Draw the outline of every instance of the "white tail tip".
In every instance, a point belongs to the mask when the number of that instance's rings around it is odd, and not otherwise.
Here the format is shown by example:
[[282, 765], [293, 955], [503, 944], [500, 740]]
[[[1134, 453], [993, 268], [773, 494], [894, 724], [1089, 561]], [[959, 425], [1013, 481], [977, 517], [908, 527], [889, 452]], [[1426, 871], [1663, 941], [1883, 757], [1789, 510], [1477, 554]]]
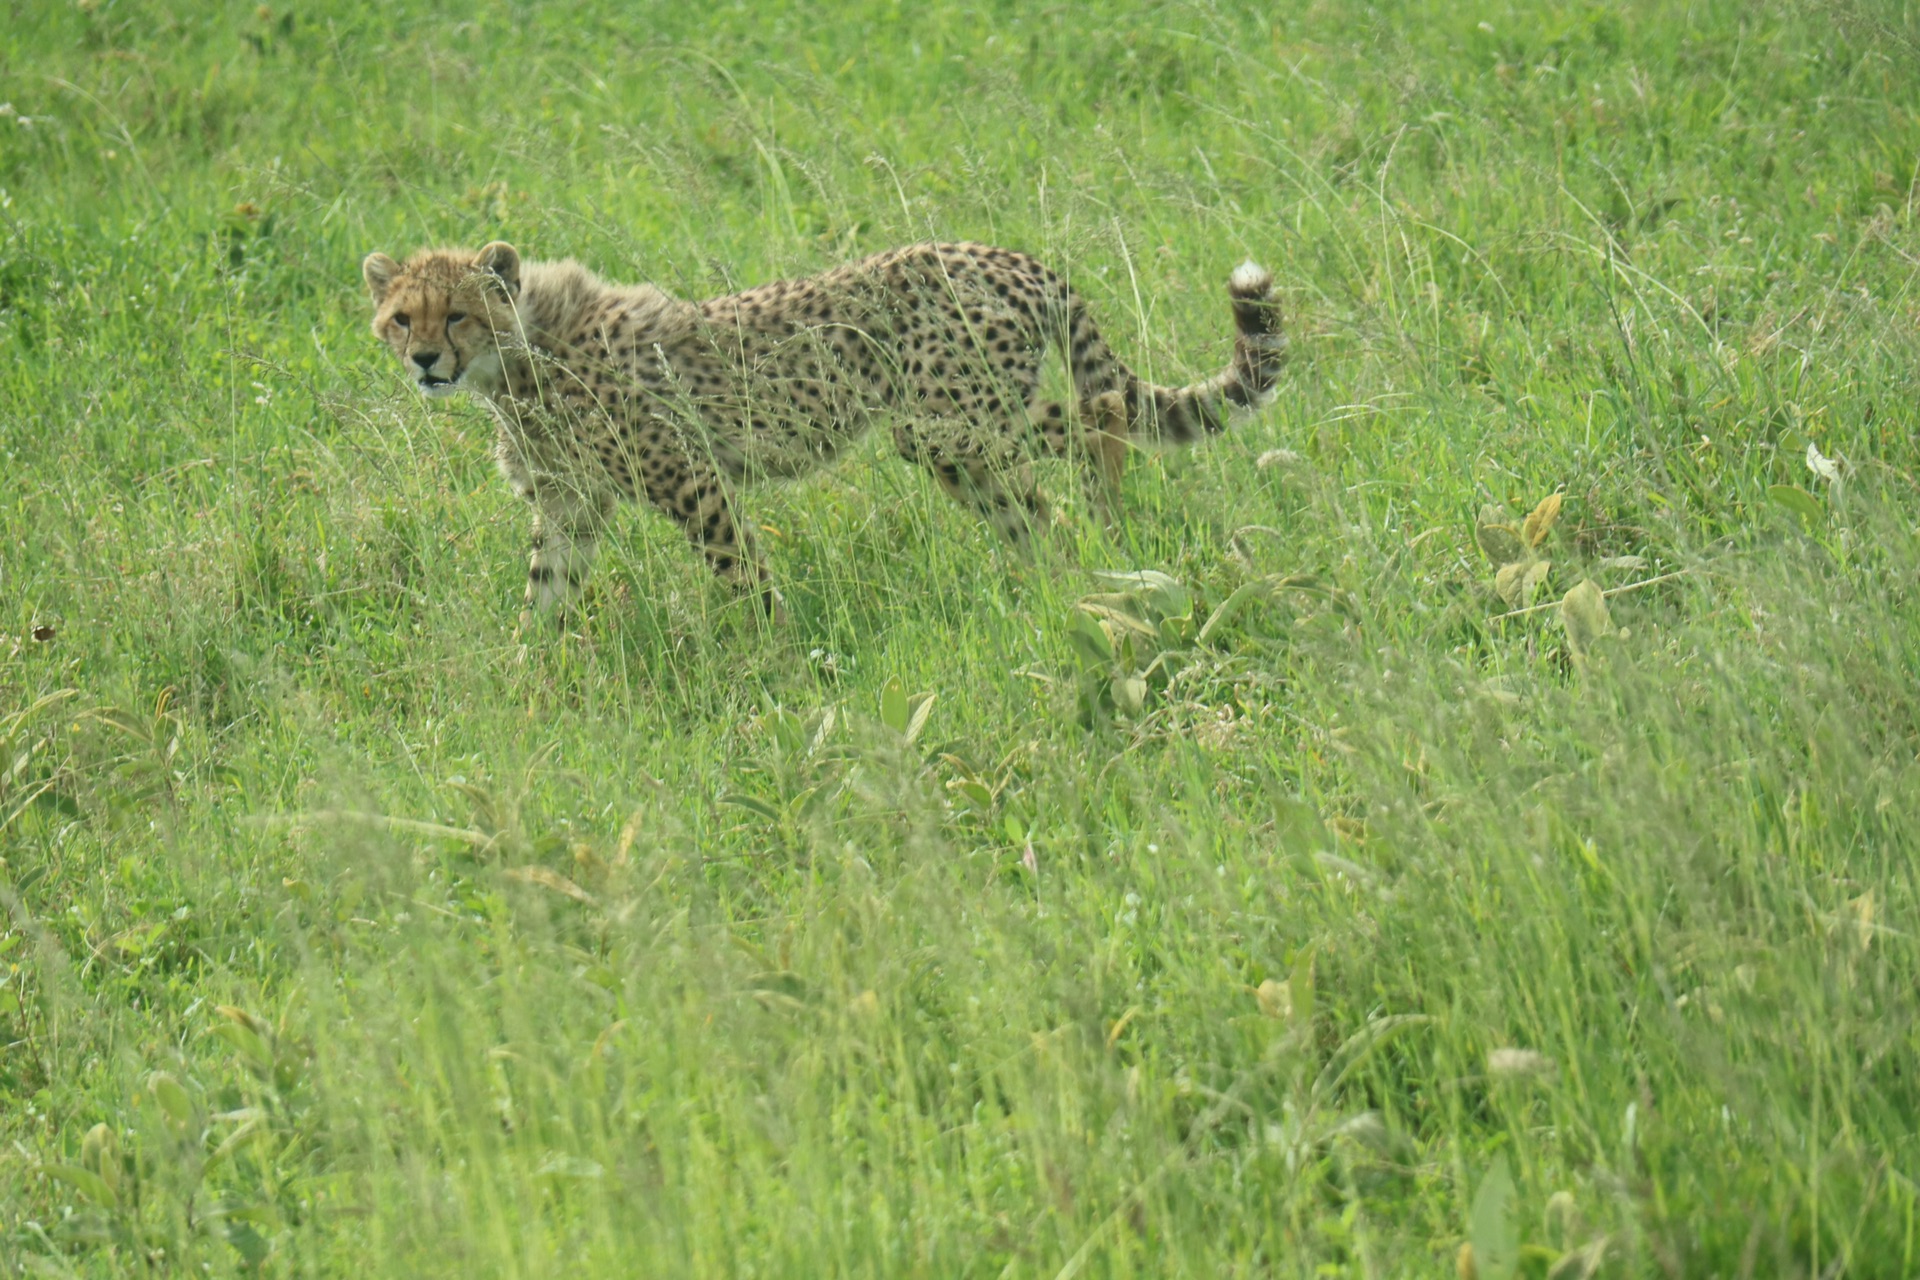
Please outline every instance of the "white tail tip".
[[1236, 268], [1230, 278], [1230, 287], [1235, 294], [1242, 295], [1263, 294], [1270, 290], [1272, 283], [1271, 273], [1250, 258]]

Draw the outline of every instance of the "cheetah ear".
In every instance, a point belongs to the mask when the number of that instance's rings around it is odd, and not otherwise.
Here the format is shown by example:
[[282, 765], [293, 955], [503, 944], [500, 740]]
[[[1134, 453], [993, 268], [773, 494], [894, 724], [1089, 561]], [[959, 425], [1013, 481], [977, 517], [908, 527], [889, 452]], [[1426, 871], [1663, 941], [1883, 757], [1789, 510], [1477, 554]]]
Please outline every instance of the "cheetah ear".
[[374, 252], [363, 260], [363, 276], [373, 300], [377, 305], [384, 297], [394, 279], [400, 272], [401, 268], [397, 262], [383, 253]]
[[506, 242], [496, 241], [485, 245], [477, 255], [476, 266], [479, 270], [493, 274], [503, 283], [509, 298], [516, 296], [520, 285], [520, 257], [516, 249]]

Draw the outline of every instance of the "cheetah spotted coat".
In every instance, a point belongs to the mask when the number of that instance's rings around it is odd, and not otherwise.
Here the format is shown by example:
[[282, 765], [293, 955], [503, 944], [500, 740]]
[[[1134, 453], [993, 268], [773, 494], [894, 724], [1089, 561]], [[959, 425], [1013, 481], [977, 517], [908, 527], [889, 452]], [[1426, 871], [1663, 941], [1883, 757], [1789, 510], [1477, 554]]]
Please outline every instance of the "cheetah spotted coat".
[[[1145, 383], [1115, 357], [1068, 283], [1025, 253], [976, 244], [917, 243], [802, 279], [781, 281], [694, 304], [649, 287], [609, 285], [572, 261], [524, 263], [512, 246], [496, 242], [478, 252], [422, 251], [402, 265], [382, 254], [369, 255], [362, 270], [376, 306], [373, 326], [425, 394], [477, 391], [495, 411], [498, 461], [512, 488], [535, 507], [528, 605], [562, 609], [578, 595], [617, 498], [645, 499], [679, 523], [719, 576], [756, 589], [770, 610], [778, 601], [733, 496], [742, 482], [800, 475], [829, 462], [877, 420], [887, 422], [900, 453], [931, 470], [945, 489], [1018, 544], [1046, 517], [1029, 465], [1035, 453], [1081, 458], [1101, 508], [1114, 493], [1129, 443], [1184, 444], [1223, 429], [1231, 409], [1254, 407], [1269, 394], [1286, 351], [1270, 275], [1250, 262], [1234, 273], [1229, 290], [1237, 331], [1233, 358], [1218, 375], [1177, 389]], [[1065, 352], [1077, 409], [1038, 399], [1043, 355], [1051, 345]]]

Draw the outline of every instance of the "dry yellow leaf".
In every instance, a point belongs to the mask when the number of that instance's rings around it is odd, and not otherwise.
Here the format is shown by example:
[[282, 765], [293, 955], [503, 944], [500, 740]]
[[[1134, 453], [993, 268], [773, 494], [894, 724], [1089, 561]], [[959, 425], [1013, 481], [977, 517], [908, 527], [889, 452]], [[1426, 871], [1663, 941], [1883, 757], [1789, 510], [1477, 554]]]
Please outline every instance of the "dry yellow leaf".
[[1541, 501], [1525, 519], [1522, 530], [1522, 537], [1528, 547], [1539, 547], [1558, 518], [1562, 503], [1562, 494], [1554, 493]]

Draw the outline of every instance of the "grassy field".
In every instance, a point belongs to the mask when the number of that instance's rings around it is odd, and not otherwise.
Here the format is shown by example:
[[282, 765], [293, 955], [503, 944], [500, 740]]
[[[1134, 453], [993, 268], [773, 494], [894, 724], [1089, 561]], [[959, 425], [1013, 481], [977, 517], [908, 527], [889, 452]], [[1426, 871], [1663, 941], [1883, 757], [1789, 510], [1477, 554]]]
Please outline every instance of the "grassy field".
[[[1806, 8], [1761, 3], [1248, 5], [1212, 0], [498, 4], [14, 0], [0, 9], [0, 1269], [23, 1275], [500, 1276], [1908, 1276], [1920, 1271], [1920, 615], [1918, 611], [1920, 13], [1894, 0]], [[1049, 463], [1059, 522], [1027, 562], [873, 442], [832, 474], [750, 497], [792, 617], [764, 629], [657, 516], [623, 513], [577, 628], [516, 639], [526, 517], [492, 472], [483, 410], [412, 396], [366, 330], [361, 256], [497, 238], [698, 297], [928, 236], [1004, 242], [1069, 271], [1124, 358], [1168, 382], [1218, 368], [1229, 350], [1224, 276], [1250, 254], [1281, 278], [1295, 355], [1272, 410], [1201, 449], [1134, 465], [1124, 526], [1109, 535]]]

